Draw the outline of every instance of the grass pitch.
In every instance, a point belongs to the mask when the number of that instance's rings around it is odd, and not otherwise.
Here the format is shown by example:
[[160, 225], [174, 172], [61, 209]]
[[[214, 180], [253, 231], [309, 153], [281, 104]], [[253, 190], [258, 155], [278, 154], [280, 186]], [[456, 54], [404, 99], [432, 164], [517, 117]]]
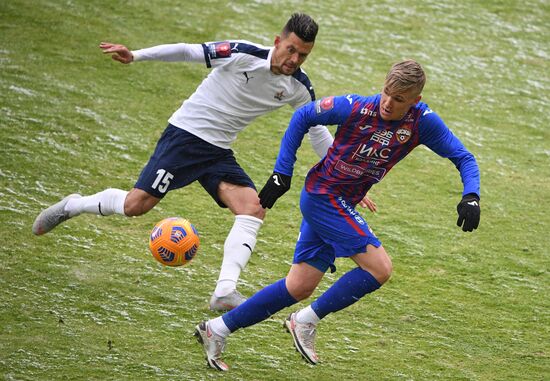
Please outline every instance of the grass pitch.
[[[16, 0], [0, 2], [0, 290], [0, 374], [7, 380], [197, 380], [216, 379], [257, 380], [330, 380], [340, 378], [359, 380], [542, 380], [549, 378], [550, 306], [549, 295], [550, 157], [550, 95], [550, 5], [545, 1], [380, 1], [376, 2], [226, 1], [39, 1]], [[413, 57], [424, 65], [429, 79], [423, 97], [477, 157], [482, 177], [482, 219], [478, 232], [465, 234], [454, 225], [461, 187], [459, 176], [451, 163], [420, 147], [370, 193], [381, 209], [376, 215], [364, 214], [394, 260], [394, 276], [382, 289], [342, 312], [329, 316], [320, 324], [317, 347], [322, 361], [317, 367], [306, 365], [293, 350], [290, 337], [281, 328], [286, 309], [260, 325], [237, 332], [229, 339], [225, 359], [233, 368], [224, 376], [207, 368], [200, 348], [191, 335], [196, 322], [213, 316], [206, 304], [217, 279], [224, 239], [234, 220], [228, 211], [220, 210], [198, 185], [172, 192], [153, 211], [139, 218], [80, 216], [41, 238], [31, 235], [31, 224], [40, 210], [70, 193], [92, 194], [109, 187], [131, 189], [172, 112], [191, 94], [208, 71], [196, 64], [147, 62], [123, 66], [100, 54], [99, 41], [121, 42], [133, 49], [171, 42], [196, 42], [240, 38], [270, 45], [292, 11], [307, 11], [321, 24], [316, 47], [304, 67], [313, 81], [318, 96], [378, 92], [391, 63]], [[300, 153], [292, 189], [267, 216], [254, 254], [242, 278], [241, 292], [249, 295], [287, 274], [299, 225], [298, 197], [303, 177], [316, 158], [306, 142]], [[234, 148], [240, 162], [260, 188], [270, 173], [291, 111], [290, 107], [261, 118], [241, 134]], [[163, 268], [153, 260], [147, 249], [148, 232], [158, 220], [176, 214], [190, 219], [201, 232], [202, 248], [189, 268]], [[352, 265], [341, 260], [338, 273], [325, 276], [320, 293]]]

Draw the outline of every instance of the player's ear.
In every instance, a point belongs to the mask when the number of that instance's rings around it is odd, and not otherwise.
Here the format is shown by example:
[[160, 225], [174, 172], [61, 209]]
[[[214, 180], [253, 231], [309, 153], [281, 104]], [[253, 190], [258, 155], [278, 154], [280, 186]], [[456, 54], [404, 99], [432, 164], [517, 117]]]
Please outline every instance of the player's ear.
[[281, 40], [281, 38], [278, 34], [277, 36], [276, 34], [274, 42], [274, 45], [276, 48], [279, 44]]
[[422, 98], [421, 94], [419, 94], [414, 100], [414, 105], [418, 104]]

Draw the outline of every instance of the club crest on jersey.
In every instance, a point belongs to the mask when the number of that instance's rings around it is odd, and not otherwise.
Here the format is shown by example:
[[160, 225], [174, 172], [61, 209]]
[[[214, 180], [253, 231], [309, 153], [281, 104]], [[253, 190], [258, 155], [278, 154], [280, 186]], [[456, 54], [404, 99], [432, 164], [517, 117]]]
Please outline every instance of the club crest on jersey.
[[405, 143], [411, 138], [412, 134], [411, 126], [403, 126], [405, 127], [400, 127], [396, 132], [396, 136], [399, 143], [403, 144]]
[[274, 98], [280, 101], [284, 98], [284, 91], [279, 91], [281, 92], [277, 92], [274, 96]]
[[231, 47], [229, 42], [225, 41], [226, 42], [220, 42], [214, 43], [209, 45], [209, 52], [211, 59], [231, 57]]
[[321, 99], [316, 101], [315, 105], [316, 113], [319, 114], [330, 110], [333, 109], [334, 105], [334, 98], [335, 97], [331, 96], [329, 97], [325, 97]]

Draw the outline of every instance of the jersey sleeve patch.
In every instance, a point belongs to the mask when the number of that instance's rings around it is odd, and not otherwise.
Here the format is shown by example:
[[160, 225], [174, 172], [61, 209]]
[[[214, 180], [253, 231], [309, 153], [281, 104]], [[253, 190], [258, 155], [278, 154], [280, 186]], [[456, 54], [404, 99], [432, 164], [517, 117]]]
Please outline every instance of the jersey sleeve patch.
[[231, 55], [231, 46], [229, 42], [225, 41], [221, 42], [219, 42], [213, 43], [208, 45], [209, 55], [211, 59], [224, 58], [230, 57]]
[[202, 44], [204, 52], [206, 65], [208, 69], [212, 67], [212, 60], [231, 57], [232, 52], [231, 45], [230, 41], [222, 41], [220, 42], [216, 42], [206, 43]]
[[317, 114], [321, 114], [328, 111], [332, 110], [334, 107], [334, 96], [328, 96], [330, 97], [325, 97], [320, 99], [315, 102], [315, 109]]

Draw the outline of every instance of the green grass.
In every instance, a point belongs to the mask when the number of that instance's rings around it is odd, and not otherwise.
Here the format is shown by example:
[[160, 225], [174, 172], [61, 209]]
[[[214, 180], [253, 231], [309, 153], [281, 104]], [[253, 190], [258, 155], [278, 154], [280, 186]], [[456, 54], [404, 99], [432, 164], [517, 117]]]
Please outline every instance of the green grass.
[[[550, 224], [550, 114], [550, 4], [546, 1], [390, 1], [367, 2], [337, 0], [329, 2], [275, 1], [217, 1], [42, 1], [14, 0], [0, 2], [0, 240], [0, 372], [5, 380], [150, 380], [158, 379], [323, 380], [546, 380], [550, 373], [549, 230]], [[173, 111], [191, 94], [208, 71], [199, 65], [149, 62], [123, 66], [100, 54], [99, 41], [119, 42], [137, 48], [172, 42], [199, 42], [238, 37], [269, 45], [290, 14], [298, 9], [309, 13], [321, 24], [316, 46], [305, 66], [319, 95], [378, 92], [391, 62], [414, 57], [424, 65], [428, 76], [424, 99], [478, 158], [482, 177], [482, 218], [479, 230], [466, 235], [455, 226], [461, 183], [453, 164], [420, 147], [371, 192], [381, 211], [366, 217], [392, 257], [395, 275], [382, 289], [344, 311], [327, 317], [319, 327], [317, 349], [323, 361], [315, 367], [304, 364], [280, 325], [288, 309], [260, 324], [235, 333], [229, 340], [225, 358], [233, 368], [224, 376], [207, 368], [192, 334], [195, 323], [214, 316], [205, 305], [217, 279], [223, 242], [234, 218], [216, 205], [198, 185], [170, 193], [156, 209], [139, 218], [80, 216], [41, 238], [31, 235], [31, 224], [39, 211], [69, 193], [93, 194], [108, 187], [131, 188]], [[300, 221], [297, 198], [304, 175], [317, 158], [306, 143], [299, 156], [293, 187], [268, 215], [249, 265], [243, 275], [241, 289], [247, 296], [287, 274]], [[159, 219], [174, 215], [189, 217], [201, 232], [202, 246], [194, 262], [184, 269], [162, 268], [147, 251], [148, 232]], [[240, 163], [260, 187], [271, 173], [280, 138], [292, 112], [289, 107], [259, 119], [240, 135], [234, 148]], [[326, 275], [316, 295], [325, 290], [352, 265], [340, 260], [338, 273]]]

